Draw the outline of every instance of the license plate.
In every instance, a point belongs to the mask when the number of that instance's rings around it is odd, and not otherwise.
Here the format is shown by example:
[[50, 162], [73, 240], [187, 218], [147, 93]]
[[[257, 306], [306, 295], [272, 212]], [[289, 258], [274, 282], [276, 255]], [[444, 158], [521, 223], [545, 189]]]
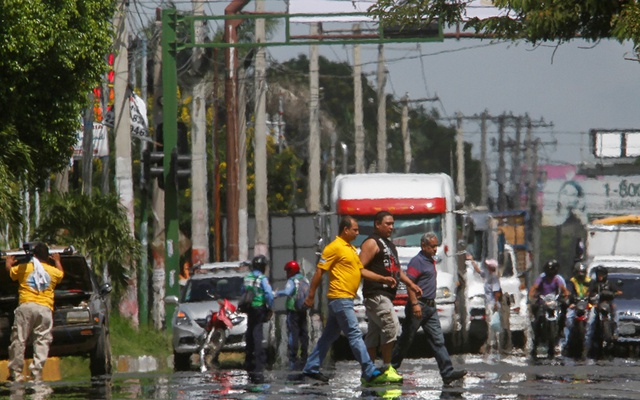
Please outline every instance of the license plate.
[[619, 335], [634, 335], [636, 331], [635, 325], [632, 323], [620, 323], [618, 330]]

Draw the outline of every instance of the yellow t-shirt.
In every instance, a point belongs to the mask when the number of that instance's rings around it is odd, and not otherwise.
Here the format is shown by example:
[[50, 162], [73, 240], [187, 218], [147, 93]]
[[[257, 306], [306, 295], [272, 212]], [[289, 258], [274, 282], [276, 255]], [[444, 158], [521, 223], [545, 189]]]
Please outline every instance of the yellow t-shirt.
[[38, 291], [33, 275], [34, 267], [32, 262], [16, 265], [10, 269], [10, 276], [12, 280], [19, 282], [19, 304], [30, 302], [36, 303], [48, 307], [53, 311], [54, 299], [54, 291], [55, 287], [62, 279], [64, 275], [62, 271], [46, 263], [41, 263], [45, 270], [49, 275], [45, 287], [42, 291]]
[[318, 266], [319, 268], [329, 272], [329, 287], [327, 295], [328, 299], [345, 298], [355, 298], [361, 279], [361, 270], [363, 266], [358, 256], [356, 247], [347, 242], [339, 236], [336, 239], [326, 246], [322, 253]]

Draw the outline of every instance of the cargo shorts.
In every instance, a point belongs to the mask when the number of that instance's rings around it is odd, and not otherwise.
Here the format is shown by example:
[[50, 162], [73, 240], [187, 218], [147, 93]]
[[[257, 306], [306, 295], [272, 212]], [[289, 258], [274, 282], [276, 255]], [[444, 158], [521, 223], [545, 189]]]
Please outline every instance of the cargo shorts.
[[391, 299], [383, 295], [376, 295], [376, 296], [364, 299], [364, 303], [368, 322], [368, 331], [365, 337], [365, 343], [368, 348], [375, 347], [396, 341], [397, 337], [400, 332], [400, 324]]

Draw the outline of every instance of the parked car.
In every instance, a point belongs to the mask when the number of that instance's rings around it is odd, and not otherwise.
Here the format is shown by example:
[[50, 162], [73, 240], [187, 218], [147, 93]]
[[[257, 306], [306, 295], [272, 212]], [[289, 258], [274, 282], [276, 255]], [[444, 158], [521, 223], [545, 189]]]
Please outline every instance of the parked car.
[[[244, 277], [250, 272], [248, 267], [239, 262], [221, 262], [204, 264], [198, 267], [186, 283], [184, 291], [179, 299], [175, 296], [166, 296], [165, 302], [178, 305], [172, 318], [174, 369], [179, 371], [190, 370], [193, 364], [192, 356], [198, 353], [200, 341], [203, 337], [206, 324], [211, 314], [218, 311], [219, 307], [217, 300], [223, 298], [228, 300], [236, 307], [243, 291]], [[247, 315], [240, 312], [241, 322], [231, 328], [229, 336], [222, 350], [223, 352], [244, 351], [246, 346], [245, 337], [247, 326]], [[273, 362], [275, 339], [275, 333], [272, 320], [264, 324], [264, 344], [269, 358], [269, 362]]]
[[[92, 377], [111, 373], [111, 351], [109, 329], [108, 296], [112, 289], [109, 283], [100, 285], [97, 277], [88, 264], [86, 258], [72, 247], [49, 246], [50, 253], [59, 253], [65, 276], [56, 287], [54, 293], [54, 322], [52, 331], [53, 339], [48, 356], [77, 356], [88, 355], [90, 360], [90, 370]], [[7, 359], [14, 316], [14, 311], [18, 304], [18, 283], [10, 279], [4, 266], [0, 270], [0, 359]], [[0, 262], [4, 265], [4, 258], [8, 255], [14, 255], [20, 264], [30, 260], [31, 244], [26, 243], [23, 249], [8, 250], [0, 252]], [[27, 358], [32, 356], [32, 347], [27, 345]]]

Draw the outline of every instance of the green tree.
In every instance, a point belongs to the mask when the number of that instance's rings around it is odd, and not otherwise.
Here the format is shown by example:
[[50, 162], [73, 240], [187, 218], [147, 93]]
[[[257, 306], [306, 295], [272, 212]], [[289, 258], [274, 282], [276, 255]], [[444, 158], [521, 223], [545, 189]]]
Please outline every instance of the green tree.
[[634, 1], [557, 0], [549, 2], [522, 0], [493, 0], [493, 5], [503, 11], [502, 15], [482, 20], [475, 18], [463, 23], [463, 19], [467, 1], [454, 2], [449, 0], [430, 0], [422, 1], [412, 0], [401, 2], [394, 0], [380, 0], [369, 9], [371, 14], [379, 19], [383, 24], [407, 26], [438, 20], [446, 26], [463, 24], [465, 29], [473, 29], [477, 32], [501, 38], [513, 40], [523, 40], [533, 43], [552, 41], [565, 42], [577, 37], [592, 41], [607, 38], [611, 38], [620, 41], [631, 40], [637, 50], [640, 45], [640, 4]]
[[[141, 254], [140, 244], [130, 233], [126, 212], [117, 195], [98, 195], [90, 196], [71, 192], [64, 194], [51, 193], [43, 201], [43, 219], [35, 232], [34, 236], [47, 242], [62, 245], [72, 245], [89, 259], [95, 271], [99, 273], [103, 273], [103, 267], [107, 266], [117, 294], [125, 288], [127, 278], [125, 266], [132, 265], [132, 260], [137, 261]], [[119, 296], [113, 296], [115, 301]]]
[[4, 149], [0, 162], [7, 166], [3, 173], [11, 179], [26, 177], [30, 182], [41, 183], [53, 172], [61, 170], [69, 160], [72, 147], [75, 143], [81, 109], [86, 105], [87, 95], [101, 80], [101, 75], [106, 69], [105, 57], [112, 42], [112, 31], [111, 20], [115, 11], [114, 1], [108, 0], [59, 1], [33, 0], [5, 0], [0, 3], [0, 111], [0, 148]]

